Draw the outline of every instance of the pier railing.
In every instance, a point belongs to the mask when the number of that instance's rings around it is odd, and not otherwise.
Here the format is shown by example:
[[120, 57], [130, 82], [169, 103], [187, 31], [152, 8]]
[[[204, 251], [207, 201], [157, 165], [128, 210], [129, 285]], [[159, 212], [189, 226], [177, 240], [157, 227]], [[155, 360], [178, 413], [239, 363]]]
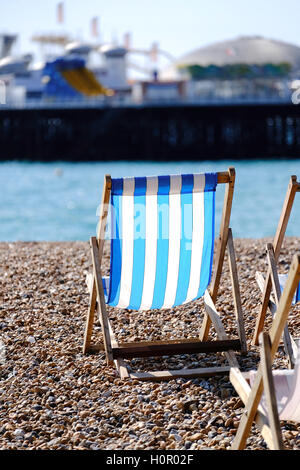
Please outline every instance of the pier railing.
[[175, 99], [166, 99], [162, 98], [149, 100], [146, 98], [142, 101], [134, 101], [131, 97], [115, 98], [61, 99], [48, 99], [44, 98], [38, 99], [27, 99], [24, 101], [9, 102], [0, 104], [0, 110], [10, 109], [63, 109], [86, 108], [129, 107], [152, 106], [177, 106], [194, 105], [198, 106], [203, 105], [216, 105], [253, 104], [274, 104], [291, 103], [291, 95], [251, 95], [249, 94], [244, 96], [220, 97], [216, 96], [206, 97], [191, 96]]

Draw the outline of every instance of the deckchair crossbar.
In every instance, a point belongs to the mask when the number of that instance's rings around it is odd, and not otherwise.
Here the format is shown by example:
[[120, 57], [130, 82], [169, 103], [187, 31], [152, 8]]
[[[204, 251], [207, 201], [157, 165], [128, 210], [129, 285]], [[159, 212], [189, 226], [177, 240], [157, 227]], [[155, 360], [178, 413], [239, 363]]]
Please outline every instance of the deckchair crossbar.
[[151, 344], [146, 345], [140, 344], [140, 345], [112, 348], [113, 359], [122, 358], [146, 357], [159, 356], [177, 355], [184, 354], [195, 354], [200, 353], [219, 352], [233, 350], [237, 351], [241, 349], [241, 344], [240, 340], [217, 340], [211, 341], [200, 342], [202, 341], [184, 343], [168, 344]]

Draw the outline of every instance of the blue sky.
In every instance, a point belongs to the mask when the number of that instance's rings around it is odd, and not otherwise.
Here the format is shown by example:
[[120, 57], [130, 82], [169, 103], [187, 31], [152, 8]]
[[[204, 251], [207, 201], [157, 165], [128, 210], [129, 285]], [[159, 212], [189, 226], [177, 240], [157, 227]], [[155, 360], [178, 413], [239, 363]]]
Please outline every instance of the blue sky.
[[37, 50], [30, 40], [32, 34], [43, 33], [67, 32], [73, 37], [90, 41], [90, 19], [95, 16], [99, 17], [102, 41], [109, 42], [114, 38], [122, 43], [125, 32], [132, 31], [132, 46], [139, 48], [149, 48], [154, 41], [158, 42], [160, 47], [176, 57], [196, 48], [209, 43], [242, 35], [260, 35], [300, 45], [300, 0], [134, 0], [65, 0], [65, 23], [61, 25], [56, 23], [56, 7], [59, 0], [0, 0], [0, 32], [20, 33], [20, 39], [16, 52], [33, 52]]

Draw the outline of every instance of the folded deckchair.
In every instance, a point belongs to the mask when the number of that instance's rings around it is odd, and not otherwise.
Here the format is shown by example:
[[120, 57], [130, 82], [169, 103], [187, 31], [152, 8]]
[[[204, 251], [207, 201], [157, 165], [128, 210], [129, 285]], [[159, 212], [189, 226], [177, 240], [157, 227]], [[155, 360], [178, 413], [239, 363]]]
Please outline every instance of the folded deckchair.
[[[272, 442], [269, 446], [273, 449], [279, 450], [284, 448], [282, 435], [280, 427], [280, 421], [288, 421], [300, 423], [300, 375], [299, 356], [298, 356], [293, 370], [287, 369], [276, 369], [272, 371], [272, 364], [270, 360], [270, 343], [268, 333], [261, 333], [260, 338], [261, 358], [264, 392], [261, 399], [260, 404], [264, 413], [268, 418], [270, 426]], [[251, 388], [255, 382], [257, 371], [249, 371], [249, 378]]]
[[[273, 245], [268, 242], [266, 249], [271, 281], [273, 289], [273, 295], [270, 294], [270, 299], [268, 305], [272, 315], [275, 315], [280, 298], [282, 292], [286, 283], [288, 276], [287, 274], [279, 274], [277, 270]], [[298, 348], [292, 336], [289, 332], [288, 325], [286, 324], [283, 335], [283, 339], [284, 349], [288, 360], [289, 368], [293, 368], [297, 357], [298, 357]], [[264, 291], [265, 281], [263, 274], [257, 271], [256, 274], [256, 280], [262, 292]], [[300, 300], [300, 283], [296, 290], [294, 297], [292, 301], [292, 305], [296, 305]]]
[[[274, 259], [275, 264], [278, 262], [283, 241], [295, 198], [296, 193], [300, 191], [300, 184], [297, 180], [297, 178], [294, 174], [290, 179], [282, 209], [273, 243]], [[270, 298], [272, 287], [271, 271], [271, 266], [269, 266], [264, 284], [260, 275], [257, 279], [259, 287], [262, 291], [262, 301], [259, 313], [257, 317], [252, 344], [254, 345], [258, 345], [259, 334], [263, 331], [267, 311], [270, 306]]]
[[292, 302], [299, 285], [300, 277], [300, 255], [295, 255], [293, 259], [289, 274], [276, 311], [269, 333], [260, 333], [261, 355], [261, 360], [257, 370], [249, 373], [243, 373], [237, 368], [232, 368], [230, 372], [230, 380], [245, 405], [245, 410], [243, 414], [231, 449], [239, 450], [245, 447], [247, 438], [250, 432], [253, 421], [258, 425], [264, 438], [270, 449], [282, 449], [283, 445], [280, 427], [280, 419], [300, 423], [300, 376], [299, 357], [293, 370], [277, 370], [272, 373], [272, 366], [289, 313]]
[[[122, 378], [134, 377], [144, 380], [155, 380], [179, 377], [205, 376], [228, 373], [228, 366], [130, 373], [124, 361], [137, 357], [146, 357], [206, 353], [224, 351], [230, 366], [238, 365], [234, 351], [246, 351], [246, 344], [238, 279], [232, 235], [229, 225], [235, 179], [235, 172], [232, 167], [226, 172], [216, 173], [120, 178], [116, 179], [106, 176], [104, 185], [98, 236], [90, 238], [93, 264], [93, 274], [90, 286], [90, 300], [83, 349], [84, 354], [95, 349], [90, 343], [96, 308], [98, 310], [107, 362], [109, 365], [114, 362]], [[122, 310], [141, 311], [171, 309], [195, 300], [204, 297], [205, 317], [199, 337], [168, 340], [118, 343], [110, 323], [106, 306], [118, 310], [118, 315], [122, 316]], [[215, 307], [225, 254], [228, 246], [228, 258], [232, 282], [238, 338], [229, 339]], [[216, 188], [220, 184], [226, 184], [226, 189], [213, 275], [212, 270], [214, 245], [215, 201]], [[110, 278], [103, 278], [101, 267], [108, 212], [110, 216], [111, 233], [110, 254]], [[218, 339], [208, 341], [208, 335], [211, 324], [215, 327]], [[211, 283], [210, 291], [206, 288]]]

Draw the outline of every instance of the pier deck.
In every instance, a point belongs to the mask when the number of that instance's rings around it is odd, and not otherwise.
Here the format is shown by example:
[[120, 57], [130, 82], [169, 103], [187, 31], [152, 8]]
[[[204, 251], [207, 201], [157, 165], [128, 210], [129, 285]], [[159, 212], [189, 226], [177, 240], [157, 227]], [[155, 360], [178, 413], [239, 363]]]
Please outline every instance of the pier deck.
[[0, 160], [21, 159], [44, 161], [58, 160], [83, 161], [122, 160], [178, 160], [233, 159], [300, 158], [300, 106], [285, 104], [202, 105], [144, 106], [81, 108], [0, 109]]

